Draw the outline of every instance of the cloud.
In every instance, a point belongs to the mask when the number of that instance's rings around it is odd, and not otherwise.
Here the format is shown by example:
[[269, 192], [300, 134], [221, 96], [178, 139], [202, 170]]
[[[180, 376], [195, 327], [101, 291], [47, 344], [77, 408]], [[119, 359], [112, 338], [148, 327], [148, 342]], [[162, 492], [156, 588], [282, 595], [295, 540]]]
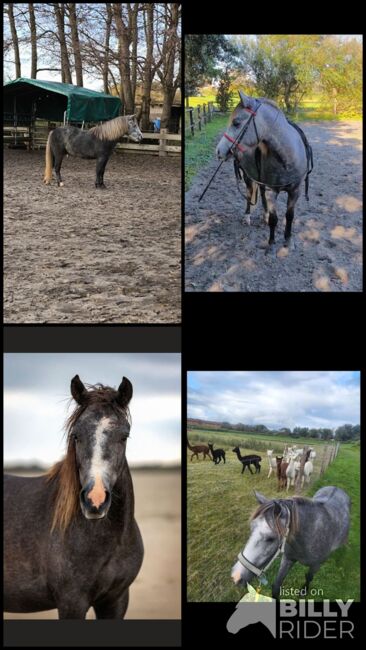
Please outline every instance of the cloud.
[[302, 426], [317, 427], [336, 427], [346, 422], [355, 424], [360, 422], [360, 389], [358, 372], [334, 371], [247, 371], [239, 372], [189, 372], [188, 389], [188, 417], [251, 424], [264, 424], [270, 428]]
[[103, 383], [116, 388], [124, 375], [130, 378], [134, 387], [134, 395], [130, 407], [132, 419], [131, 437], [128, 442], [128, 458], [132, 465], [164, 461], [179, 462], [181, 455], [181, 371], [179, 354], [56, 354], [5, 354], [5, 391], [4, 395], [5, 417], [4, 455], [6, 462], [37, 461], [48, 465], [63, 457], [65, 443], [63, 425], [75, 404], [70, 398], [70, 380], [77, 372], [85, 383]]

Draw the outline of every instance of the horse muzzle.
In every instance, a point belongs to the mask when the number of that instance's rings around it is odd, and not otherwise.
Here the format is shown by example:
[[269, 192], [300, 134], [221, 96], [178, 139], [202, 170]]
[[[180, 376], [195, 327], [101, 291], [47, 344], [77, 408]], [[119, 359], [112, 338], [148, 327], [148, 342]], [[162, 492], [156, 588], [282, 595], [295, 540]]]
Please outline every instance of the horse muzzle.
[[237, 586], [244, 586], [249, 583], [254, 579], [255, 575], [250, 571], [244, 567], [240, 562], [237, 562], [233, 565], [231, 573], [231, 577], [236, 587]]
[[95, 495], [88, 484], [88, 486], [82, 489], [80, 493], [80, 504], [83, 515], [88, 519], [100, 519], [106, 516], [107, 513], [111, 504], [111, 493], [105, 489], [97, 495]]

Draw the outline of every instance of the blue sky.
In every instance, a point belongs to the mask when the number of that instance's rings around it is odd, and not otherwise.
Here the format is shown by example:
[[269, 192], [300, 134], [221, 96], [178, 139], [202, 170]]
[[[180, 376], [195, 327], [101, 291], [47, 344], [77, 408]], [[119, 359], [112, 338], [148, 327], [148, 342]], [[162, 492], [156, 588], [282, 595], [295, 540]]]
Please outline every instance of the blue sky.
[[301, 426], [334, 428], [345, 423], [360, 424], [360, 378], [359, 371], [222, 371], [195, 371], [188, 374], [188, 417], [249, 424], [265, 424], [268, 428]]
[[33, 354], [4, 354], [4, 381], [5, 385], [4, 402], [4, 452], [5, 462], [34, 461], [49, 465], [62, 457], [64, 450], [64, 421], [75, 405], [70, 400], [70, 380], [77, 373], [85, 384], [101, 383], [117, 388], [124, 375], [133, 383], [134, 395], [130, 405], [132, 420], [131, 436], [127, 445], [127, 456], [131, 465], [160, 462], [165, 463], [179, 463], [181, 455], [181, 375], [179, 354], [111, 354], [73, 353]]

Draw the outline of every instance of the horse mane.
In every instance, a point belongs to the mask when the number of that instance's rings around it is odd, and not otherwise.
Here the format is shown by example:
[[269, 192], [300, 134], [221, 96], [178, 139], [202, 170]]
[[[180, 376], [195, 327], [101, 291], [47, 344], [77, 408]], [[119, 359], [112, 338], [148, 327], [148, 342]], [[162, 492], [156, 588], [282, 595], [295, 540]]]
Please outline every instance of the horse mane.
[[72, 436], [72, 430], [75, 424], [87, 407], [93, 404], [107, 404], [118, 414], [124, 414], [130, 424], [131, 421], [128, 407], [122, 407], [115, 401], [118, 393], [115, 389], [98, 384], [93, 385], [85, 384], [90, 390], [87, 392], [85, 400], [81, 405], [78, 404], [66, 421], [65, 428], [67, 436], [67, 448], [65, 457], [60, 461], [56, 462], [46, 473], [46, 482], [56, 484], [56, 491], [53, 518], [51, 528], [51, 532], [56, 529], [60, 530], [64, 533], [77, 513], [79, 508], [79, 497], [80, 487], [74, 442]]
[[99, 139], [102, 140], [112, 141], [117, 140], [122, 136], [128, 132], [128, 116], [120, 116], [115, 118], [100, 125], [95, 126], [87, 131], [92, 134]]
[[264, 504], [260, 504], [252, 514], [250, 520], [250, 522], [260, 516], [264, 516], [267, 523], [270, 527], [273, 533], [283, 537], [287, 531], [280, 520], [283, 505], [287, 506], [291, 513], [289, 530], [289, 534], [291, 537], [295, 535], [299, 527], [299, 521], [297, 505], [302, 505], [311, 502], [311, 499], [296, 496], [286, 499], [276, 499]]

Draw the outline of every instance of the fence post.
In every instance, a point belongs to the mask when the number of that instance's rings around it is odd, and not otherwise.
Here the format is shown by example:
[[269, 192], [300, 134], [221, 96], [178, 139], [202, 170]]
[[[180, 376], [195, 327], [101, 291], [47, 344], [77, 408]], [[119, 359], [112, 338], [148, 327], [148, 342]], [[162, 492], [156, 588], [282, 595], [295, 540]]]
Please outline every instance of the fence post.
[[327, 453], [327, 449], [328, 445], [325, 445], [323, 449], [322, 463], [321, 464], [320, 474], [321, 476], [324, 472], [326, 467], [326, 462], [325, 464]]
[[207, 123], [206, 105], [204, 102], [203, 107], [203, 120], [205, 126]]
[[197, 110], [198, 126], [200, 132], [202, 130], [201, 117], [201, 108], [199, 104], [197, 107]]
[[164, 137], [168, 130], [167, 128], [161, 128], [160, 131], [160, 136], [162, 136], [159, 140], [159, 156], [165, 156], [167, 155], [166, 146], [167, 139]]
[[212, 102], [208, 102], [208, 121], [211, 122], [212, 116]]
[[191, 135], [194, 136], [194, 127], [193, 112], [193, 108], [191, 107], [188, 109], [189, 111], [190, 127], [191, 131]]

